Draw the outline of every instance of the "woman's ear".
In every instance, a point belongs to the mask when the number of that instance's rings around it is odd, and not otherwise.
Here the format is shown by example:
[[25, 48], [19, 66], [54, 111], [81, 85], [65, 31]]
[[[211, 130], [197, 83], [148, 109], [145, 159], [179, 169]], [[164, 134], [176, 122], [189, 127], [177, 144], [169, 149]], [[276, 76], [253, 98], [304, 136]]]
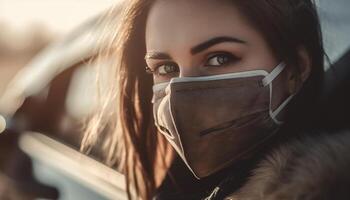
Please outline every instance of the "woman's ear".
[[312, 61], [309, 54], [306, 50], [305, 47], [299, 47], [298, 50], [299, 64], [299, 68], [300, 78], [303, 84], [306, 80], [307, 80], [309, 76], [311, 71]]
[[308, 78], [310, 74], [312, 62], [310, 57], [308, 53], [304, 47], [300, 47], [299, 49], [298, 47], [298, 57], [299, 59], [297, 69], [295, 68], [288, 73], [288, 85], [289, 91], [291, 94], [295, 93], [301, 89], [304, 83]]

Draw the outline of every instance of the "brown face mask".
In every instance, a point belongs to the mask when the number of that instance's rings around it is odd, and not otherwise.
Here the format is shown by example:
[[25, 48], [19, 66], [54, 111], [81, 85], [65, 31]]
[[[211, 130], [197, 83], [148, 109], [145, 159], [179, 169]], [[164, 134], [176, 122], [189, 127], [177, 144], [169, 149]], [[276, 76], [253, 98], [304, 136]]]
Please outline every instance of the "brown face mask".
[[292, 97], [287, 98], [278, 108], [272, 111], [272, 94], [272, 82], [280, 73], [284, 69], [285, 64], [281, 62], [271, 73], [261, 70], [243, 72], [201, 77], [195, 77], [173, 78], [170, 82], [158, 84], [153, 87], [154, 94], [153, 101], [155, 123], [159, 131], [163, 134], [178, 153], [192, 172], [198, 178], [205, 177], [233, 163], [233, 162], [251, 151], [276, 132], [281, 122], [276, 119], [276, 115], [285, 107]]

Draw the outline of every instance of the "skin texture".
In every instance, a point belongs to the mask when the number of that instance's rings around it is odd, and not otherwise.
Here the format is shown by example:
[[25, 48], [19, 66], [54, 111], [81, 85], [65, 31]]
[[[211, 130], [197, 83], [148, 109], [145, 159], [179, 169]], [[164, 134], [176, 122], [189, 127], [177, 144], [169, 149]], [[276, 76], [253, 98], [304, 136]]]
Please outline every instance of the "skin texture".
[[[164, 66], [164, 64], [178, 66], [179, 73], [170, 73], [166, 75], [160, 75], [154, 72], [154, 79], [156, 83], [168, 81], [173, 77], [201, 76], [253, 70], [259, 69], [263, 69], [269, 72], [280, 62], [273, 54], [270, 48], [262, 36], [229, 1], [207, 0], [182, 0], [172, 1], [167, 0], [156, 2], [150, 11], [146, 26], [146, 46], [147, 50], [146, 59], [149, 68], [157, 72], [157, 67]], [[244, 41], [243, 43], [231, 41], [222, 42], [214, 45], [196, 54], [191, 54], [191, 48], [216, 37], [229, 37]], [[153, 55], [158, 53], [166, 54], [170, 57], [166, 59], [152, 59]], [[224, 54], [233, 55], [227, 63], [218, 62], [219, 56], [228, 57]]]
[[[152, 6], [147, 19], [145, 39], [146, 43], [146, 53], [145, 57], [148, 68], [152, 71], [155, 84], [169, 81], [174, 77], [189, 77], [204, 76], [237, 72], [256, 70], [265, 70], [270, 73], [281, 61], [276, 57], [260, 32], [253, 26], [249, 22], [242, 13], [238, 11], [232, 2], [225, 0], [178, 0], [174, 1], [168, 0], [158, 0]], [[298, 71], [294, 66], [289, 66], [274, 80], [279, 84], [274, 84], [273, 89], [274, 92], [272, 109], [277, 108], [284, 99], [298, 91], [309, 75], [310, 71], [311, 62], [306, 52], [301, 46], [299, 51], [302, 65]], [[222, 41], [206, 48], [199, 52], [193, 54], [193, 49], [199, 45], [218, 37], [233, 38], [239, 41]], [[164, 70], [168, 65], [173, 69], [164, 74]], [[226, 62], [220, 62], [220, 58], [226, 59]]]
[[[256, 70], [264, 70], [270, 73], [281, 61], [274, 53], [264, 37], [236, 7], [232, 1], [224, 0], [178, 0], [174, 1], [170, 0], [158, 0], [151, 7], [146, 23], [146, 32], [145, 36], [146, 48], [146, 52], [145, 57], [147, 66], [152, 73], [155, 84], [169, 81], [175, 77], [195, 77]], [[302, 86], [304, 82], [308, 77], [310, 72], [311, 61], [308, 54], [302, 46], [299, 48], [299, 54], [301, 66], [292, 66], [288, 65], [282, 73], [273, 81], [272, 110], [275, 110], [286, 99], [291, 95], [296, 93]], [[284, 122], [284, 114], [287, 112], [282, 112], [276, 118]], [[208, 41], [212, 41], [216, 38], [215, 44], [208, 45]]]

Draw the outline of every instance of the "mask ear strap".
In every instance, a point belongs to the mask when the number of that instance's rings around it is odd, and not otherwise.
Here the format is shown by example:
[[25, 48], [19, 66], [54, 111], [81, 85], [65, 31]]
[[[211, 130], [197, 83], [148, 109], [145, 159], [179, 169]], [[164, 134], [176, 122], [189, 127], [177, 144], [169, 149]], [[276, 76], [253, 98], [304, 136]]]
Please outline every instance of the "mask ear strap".
[[280, 121], [276, 118], [279, 113], [284, 109], [293, 98], [296, 95], [292, 94], [294, 95], [290, 95], [287, 99], [282, 102], [278, 108], [273, 111], [272, 111], [270, 107], [270, 115], [273, 120], [278, 124], [283, 124], [283, 121]]
[[270, 84], [284, 69], [286, 65], [283, 61], [282, 63], [281, 63], [272, 70], [270, 74], [265, 77], [262, 81], [263, 85], [266, 86]]
[[283, 122], [278, 120], [277, 117], [277, 116], [288, 104], [292, 99], [294, 96], [295, 95], [291, 95], [286, 99], [273, 111], [271, 106], [272, 98], [272, 81], [283, 71], [286, 66], [287, 65], [283, 62], [282, 62], [271, 71], [262, 81], [263, 85], [265, 86], [269, 85], [270, 87], [270, 116], [274, 121], [277, 124], [283, 124]]

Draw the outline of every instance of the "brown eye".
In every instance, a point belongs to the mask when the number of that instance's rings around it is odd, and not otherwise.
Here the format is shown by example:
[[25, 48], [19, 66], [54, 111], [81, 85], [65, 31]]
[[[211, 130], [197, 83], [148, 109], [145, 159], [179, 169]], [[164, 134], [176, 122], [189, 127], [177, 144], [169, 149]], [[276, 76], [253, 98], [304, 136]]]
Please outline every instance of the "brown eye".
[[207, 62], [206, 65], [209, 66], [220, 66], [228, 64], [232, 62], [236, 59], [235, 56], [232, 55], [227, 53], [222, 53], [218, 54], [214, 54], [216, 55], [210, 57]]
[[166, 63], [168, 64], [164, 64], [157, 67], [156, 72], [157, 75], [162, 75], [160, 76], [168, 75], [172, 73], [178, 73], [179, 71], [179, 69], [177, 65], [172, 63]]

